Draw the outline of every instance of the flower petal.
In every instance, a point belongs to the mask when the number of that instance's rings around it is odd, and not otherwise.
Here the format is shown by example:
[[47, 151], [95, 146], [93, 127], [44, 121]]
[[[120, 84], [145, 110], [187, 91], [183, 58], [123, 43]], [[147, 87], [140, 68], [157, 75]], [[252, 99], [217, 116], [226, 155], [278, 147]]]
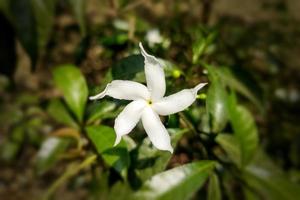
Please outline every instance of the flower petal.
[[176, 113], [181, 111], [185, 109], [191, 105], [195, 100], [197, 95], [198, 90], [199, 90], [207, 84], [208, 83], [200, 83], [195, 87], [191, 89], [185, 89], [179, 92], [169, 96], [163, 98], [159, 101], [153, 103], [152, 108], [160, 115], [168, 115]]
[[142, 117], [142, 122], [145, 130], [151, 141], [155, 147], [161, 150], [165, 150], [169, 151], [173, 154], [173, 149], [170, 142], [170, 137], [166, 129], [162, 123], [158, 115], [152, 110], [150, 106], [146, 106], [143, 112]]
[[94, 100], [103, 98], [105, 96], [110, 96], [117, 99], [132, 100], [143, 99], [147, 100], [150, 98], [150, 94], [146, 86], [143, 85], [139, 83], [131, 81], [119, 80], [115, 80], [110, 83], [106, 86], [105, 90], [97, 95], [88, 98], [91, 100]]
[[121, 137], [124, 135], [128, 134], [136, 125], [141, 117], [143, 110], [147, 104], [146, 101], [142, 100], [135, 100], [127, 105], [124, 109], [117, 117], [115, 120], [114, 128], [116, 133], [116, 140], [114, 146], [118, 144], [121, 140]]
[[144, 57], [145, 69], [145, 74], [148, 88], [151, 93], [151, 98], [153, 101], [158, 100], [164, 96], [166, 89], [165, 77], [163, 68], [162, 66], [157, 59], [153, 56], [148, 54], [144, 49], [141, 43], [139, 43], [140, 49], [141, 49], [141, 53]]

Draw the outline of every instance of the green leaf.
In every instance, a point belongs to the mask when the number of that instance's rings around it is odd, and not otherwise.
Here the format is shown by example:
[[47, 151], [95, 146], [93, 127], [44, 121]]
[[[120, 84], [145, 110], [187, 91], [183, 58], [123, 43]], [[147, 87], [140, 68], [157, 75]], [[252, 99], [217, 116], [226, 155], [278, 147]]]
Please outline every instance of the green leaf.
[[49, 39], [53, 26], [54, 22], [55, 6], [57, 0], [42, 0], [44, 1], [38, 0], [31, 0], [37, 26], [38, 40], [38, 45], [41, 51], [44, 47], [45, 47]]
[[111, 47], [112, 48], [118, 46], [125, 45], [127, 41], [128, 43], [129, 37], [128, 39], [128, 34], [123, 32], [124, 33], [115, 33], [111, 35], [103, 37], [100, 39], [100, 43], [105, 46], [107, 47]]
[[72, 127], [79, 129], [79, 127], [78, 125], [71, 116], [67, 109], [66, 108], [60, 100], [56, 99], [55, 99], [51, 101], [50, 102], [48, 106], [47, 111], [53, 119], [57, 120], [56, 121]]
[[87, 124], [89, 124], [99, 119], [105, 119], [110, 118], [112, 114], [113, 114], [114, 117], [114, 113], [111, 112], [114, 111], [116, 107], [116, 104], [112, 102], [103, 100], [100, 102], [95, 102], [91, 104], [88, 106], [87, 111], [88, 118], [87, 120]]
[[[137, 156], [136, 154], [135, 159], [133, 165], [137, 168], [139, 168], [135, 170], [137, 177], [143, 181], [149, 178], [155, 174], [161, 172], [166, 168], [168, 163], [172, 156], [172, 154], [168, 152], [159, 150], [153, 147], [148, 137], [144, 139], [144, 140], [140, 147], [136, 150]], [[189, 131], [186, 129], [177, 129], [173, 128], [175, 129], [168, 129], [168, 131], [171, 137], [171, 143], [174, 149], [176, 145], [183, 135]]]
[[97, 152], [101, 155], [103, 159], [106, 163], [107, 164], [112, 167], [125, 177], [125, 173], [129, 166], [129, 155], [126, 144], [123, 140], [116, 147], [112, 147], [115, 141], [116, 136], [115, 132], [112, 128], [107, 126], [100, 125], [98, 126], [92, 126], [86, 127], [86, 131], [88, 135], [89, 138], [92, 142], [96, 148]]
[[70, 140], [64, 138], [50, 137], [45, 140], [42, 144], [42, 145], [37, 154], [36, 161], [36, 169], [38, 174], [42, 174], [46, 172], [48, 170], [58, 161], [60, 156], [67, 148], [69, 144]]
[[38, 44], [37, 39], [38, 37], [35, 18], [34, 17], [34, 13], [31, 4], [31, 0], [10, 0], [10, 12], [12, 17], [12, 22], [15, 28], [17, 36], [21, 43], [23, 47], [31, 58], [31, 62], [32, 66], [35, 66], [38, 55]]
[[207, 95], [207, 101], [206, 99], [207, 104], [206, 108], [209, 115], [211, 119], [211, 128], [214, 133], [217, 133], [221, 131], [225, 126], [227, 122], [227, 95], [225, 89], [221, 83], [218, 79], [215, 79], [210, 86]]
[[263, 109], [263, 104], [261, 98], [258, 93], [261, 93], [261, 91], [255, 93], [250, 87], [251, 86], [252, 86], [256, 83], [251, 82], [251, 84], [247, 84], [242, 81], [241, 78], [237, 77], [230, 68], [226, 67], [222, 67], [217, 69], [219, 70], [217, 71], [219, 74], [219, 75], [226, 84], [233, 89], [237, 91], [246, 97], [255, 104], [258, 108]]
[[256, 150], [258, 146], [258, 133], [256, 125], [254, 120], [251, 114], [245, 107], [237, 105], [236, 100], [234, 95], [230, 95], [228, 101], [229, 117], [234, 131], [234, 135], [240, 144], [241, 149], [242, 163], [243, 166], [247, 165], [251, 160], [254, 155]]
[[125, 80], [129, 80], [133, 79], [138, 72], [140, 72], [144, 71], [144, 60], [143, 56], [139, 54], [140, 55], [132, 55], [128, 57], [122, 59], [118, 62], [112, 66], [112, 75], [113, 79]]
[[208, 189], [208, 198], [206, 199], [211, 200], [221, 200], [221, 194], [220, 185], [218, 177], [215, 173], [214, 173], [210, 175]]
[[146, 181], [142, 188], [135, 195], [136, 199], [145, 199], [152, 200], [150, 199], [161, 200], [181, 200], [190, 199], [197, 190], [202, 187], [215, 166], [215, 162], [211, 161], [199, 161], [168, 170], [152, 177], [150, 180]]
[[241, 149], [239, 141], [235, 137], [235, 136], [227, 134], [219, 134], [215, 139], [218, 144], [222, 147], [227, 154], [231, 161], [232, 161], [239, 167], [241, 167]]
[[3, 161], [7, 162], [11, 162], [11, 161], [15, 160], [16, 157], [21, 147], [19, 143], [7, 140], [4, 140], [0, 145], [0, 158], [1, 162]]
[[262, 199], [271, 200], [280, 200], [285, 199], [294, 200], [299, 199], [300, 193], [300, 187], [298, 184], [291, 182], [288, 178], [287, 174], [283, 173], [270, 159], [269, 157], [260, 150], [258, 150], [253, 162], [249, 164], [244, 172], [243, 178], [247, 183], [250, 188], [255, 191], [258, 196]]
[[84, 114], [85, 107], [88, 95], [88, 90], [86, 82], [84, 77], [80, 71], [79, 69], [74, 66], [70, 65], [65, 65], [56, 68], [53, 73], [56, 86], [62, 91], [65, 100], [67, 104], [71, 110], [75, 115], [80, 123], [81, 122], [82, 122]]
[[69, 0], [69, 4], [70, 4], [76, 19], [77, 19], [80, 29], [82, 36], [86, 36], [86, 23], [85, 16], [86, 4], [86, 0]]

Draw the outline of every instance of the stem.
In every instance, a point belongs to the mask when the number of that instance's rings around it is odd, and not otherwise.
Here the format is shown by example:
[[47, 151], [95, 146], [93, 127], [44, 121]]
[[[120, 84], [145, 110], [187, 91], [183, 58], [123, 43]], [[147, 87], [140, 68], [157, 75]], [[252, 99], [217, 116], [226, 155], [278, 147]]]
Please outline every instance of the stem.
[[81, 163], [77, 166], [76, 167], [77, 163], [69, 166], [66, 172], [54, 182], [46, 192], [43, 198], [41, 199], [46, 200], [50, 199], [50, 198], [56, 190], [70, 178], [75, 175], [81, 170], [93, 164], [97, 157], [96, 155], [92, 155], [87, 158]]
[[196, 129], [194, 127], [192, 123], [191, 125], [191, 123], [186, 117], [183, 113], [179, 112], [179, 115], [181, 119], [182, 119], [185, 126], [192, 132], [196, 135], [198, 135], [198, 133]]

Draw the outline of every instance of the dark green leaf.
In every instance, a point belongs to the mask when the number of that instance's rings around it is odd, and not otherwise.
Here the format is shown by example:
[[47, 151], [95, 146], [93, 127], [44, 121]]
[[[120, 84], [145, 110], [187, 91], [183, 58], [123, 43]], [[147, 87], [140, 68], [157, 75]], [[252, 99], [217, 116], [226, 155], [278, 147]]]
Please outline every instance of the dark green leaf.
[[208, 189], [208, 198], [206, 199], [211, 200], [221, 200], [221, 193], [219, 181], [218, 176], [214, 173], [210, 175]]
[[244, 172], [244, 179], [252, 190], [256, 191], [257, 195], [262, 199], [271, 200], [280, 200], [284, 199], [295, 200], [299, 199], [300, 193], [300, 187], [299, 185], [288, 180], [288, 176], [279, 169], [260, 149], [254, 158], [252, 163], [249, 164]]
[[227, 99], [227, 95], [225, 89], [222, 84], [218, 79], [215, 79], [211, 84], [208, 91], [207, 96], [207, 101], [206, 99], [207, 104], [206, 108], [209, 115], [211, 119], [211, 128], [214, 133], [217, 133], [221, 131], [225, 126], [227, 122], [227, 105], [226, 101]]
[[114, 168], [120, 173], [124, 176], [129, 165], [129, 155], [126, 144], [123, 140], [116, 147], [112, 147], [115, 141], [116, 136], [115, 131], [111, 128], [106, 126], [100, 125], [98, 126], [90, 126], [86, 128], [86, 132], [87, 132], [89, 138], [92, 142], [96, 148], [97, 152], [101, 155], [105, 162], [110, 166]]
[[[246, 97], [255, 104], [258, 108], [262, 109], [263, 105], [261, 98], [258, 93], [261, 93], [261, 91], [255, 93], [249, 86], [251, 84], [246, 84], [230, 70], [231, 69], [227, 67], [223, 67], [218, 70], [219, 75], [225, 83], [233, 89], [240, 93]], [[252, 85], [254, 84], [253, 82]]]
[[68, 146], [70, 141], [69, 139], [60, 138], [54, 137], [50, 137], [43, 142], [42, 145], [37, 154], [36, 161], [36, 169], [38, 174], [42, 174], [51, 168], [59, 159], [62, 153], [64, 153]]
[[240, 144], [241, 149], [242, 163], [243, 166], [247, 165], [251, 160], [253, 156], [254, 155], [258, 145], [258, 134], [256, 125], [254, 120], [251, 114], [245, 107], [237, 105], [236, 100], [234, 95], [230, 95], [228, 102], [229, 116], [234, 131], [234, 135]]
[[216, 164], [212, 161], [200, 161], [181, 166], [161, 173], [154, 176], [150, 179], [146, 181], [141, 190], [136, 193], [136, 199], [143, 199], [168, 200], [181, 200], [190, 199], [197, 190], [202, 187]]
[[53, 27], [55, 10], [55, 5], [57, 0], [42, 0], [44, 1], [38, 0], [31, 0], [32, 5], [34, 13], [37, 26], [38, 40], [38, 45], [40, 49], [43, 49], [46, 45], [48, 41], [51, 31]]
[[91, 104], [90, 105], [87, 109], [87, 116], [88, 114], [87, 124], [89, 124], [95, 121], [95, 120], [108, 118], [111, 117], [112, 111], [114, 111], [116, 107], [116, 104], [112, 102], [103, 100], [99, 102], [93, 102], [95, 103]]
[[128, 34], [126, 33], [115, 33], [115, 34], [101, 38], [100, 43], [101, 41], [101, 44], [107, 47], [113, 47], [120, 46], [126, 44], [126, 42], [127, 42], [129, 38], [128, 39]]
[[10, 11], [12, 17], [12, 21], [16, 31], [16, 33], [23, 47], [29, 55], [31, 59], [31, 63], [34, 67], [38, 56], [38, 42], [37, 40], [38, 36], [37, 31], [36, 21], [34, 17], [34, 13], [31, 4], [31, 0], [11, 0], [10, 3]]
[[2, 142], [0, 148], [0, 157], [1, 161], [9, 162], [15, 160], [16, 157], [20, 149], [20, 145], [19, 143], [7, 140], [3, 141]]
[[62, 123], [69, 126], [73, 127], [77, 129], [79, 129], [79, 127], [78, 125], [71, 116], [67, 109], [66, 108], [60, 100], [56, 99], [50, 102], [48, 106], [47, 111], [51, 116], [54, 119], [58, 122]]
[[62, 92], [65, 100], [67, 104], [71, 110], [75, 115], [79, 121], [80, 122], [82, 122], [84, 114], [85, 107], [88, 95], [88, 90], [84, 76], [82, 74], [79, 69], [74, 66], [70, 65], [65, 65], [56, 68], [53, 73], [54, 75], [54, 80], [56, 85]]
[[86, 4], [86, 0], [69, 0], [69, 4], [70, 4], [76, 19], [77, 19], [80, 29], [82, 36], [86, 36], [86, 25], [85, 14]]
[[133, 79], [138, 72], [142, 72], [144, 69], [144, 59], [142, 55], [132, 55], [123, 59], [122, 59], [118, 62], [112, 66], [112, 73], [113, 79], [125, 80], [129, 80]]
[[222, 147], [227, 154], [231, 161], [235, 163], [238, 167], [241, 167], [241, 149], [239, 141], [235, 137], [234, 135], [224, 134], [219, 134], [215, 139], [218, 144]]

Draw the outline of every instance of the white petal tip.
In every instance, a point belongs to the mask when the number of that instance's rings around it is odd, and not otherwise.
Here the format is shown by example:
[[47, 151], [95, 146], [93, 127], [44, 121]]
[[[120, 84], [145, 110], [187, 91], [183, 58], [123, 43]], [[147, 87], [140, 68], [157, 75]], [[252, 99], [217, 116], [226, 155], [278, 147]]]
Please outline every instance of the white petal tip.
[[173, 154], [174, 150], [172, 146], [170, 145], [169, 147], [161, 148], [157, 148], [161, 150], [171, 152], [169, 153]]
[[148, 60], [152, 58], [153, 59], [155, 59], [155, 57], [148, 54], [145, 50], [141, 42], [139, 42], [139, 45], [141, 53], [144, 57], [146, 61], [150, 61]]
[[106, 88], [104, 89], [105, 90], [100, 93], [94, 96], [89, 97], [89, 100], [95, 100], [99, 99], [104, 98], [107, 92], [107, 90], [110, 85], [111, 84], [107, 84]]
[[90, 98], [89, 96], [89, 100], [95, 100], [96, 99], [95, 96], [91, 96]]
[[206, 85], [209, 83], [201, 83], [199, 84], [192, 89], [194, 94], [197, 95], [197, 92], [201, 89]]
[[121, 139], [122, 137], [117, 135], [115, 142], [113, 146], [114, 147], [118, 145], [121, 141]]
[[169, 151], [172, 155], [174, 151], [172, 147], [171, 148], [166, 151]]
[[95, 100], [103, 98], [105, 95], [106, 94], [101, 93], [100, 94], [93, 96], [89, 97], [89, 100]]

